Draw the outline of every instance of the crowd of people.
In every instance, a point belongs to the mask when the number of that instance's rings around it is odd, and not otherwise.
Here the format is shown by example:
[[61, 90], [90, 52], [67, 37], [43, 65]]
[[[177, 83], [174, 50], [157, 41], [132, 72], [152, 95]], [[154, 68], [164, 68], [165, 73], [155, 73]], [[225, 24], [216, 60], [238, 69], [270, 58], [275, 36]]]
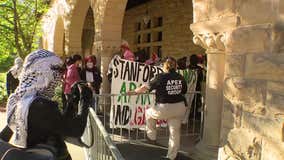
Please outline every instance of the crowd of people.
[[95, 56], [88, 56], [83, 59], [80, 55], [76, 54], [71, 57], [67, 57], [65, 60], [64, 66], [65, 69], [63, 77], [63, 86], [62, 84], [63, 90], [62, 88], [63, 92], [62, 98], [63, 102], [63, 113], [65, 113], [68, 109], [66, 103], [70, 98], [72, 96], [71, 93], [71, 87], [76, 83], [80, 81], [85, 81], [92, 90], [94, 94], [99, 94], [100, 87], [102, 82], [102, 79], [100, 71], [96, 64], [97, 64], [97, 61]]
[[[197, 79], [196, 90], [194, 91], [201, 92], [202, 92], [202, 82], [207, 79], [206, 78], [206, 58], [204, 55], [200, 54], [192, 54], [191, 56], [187, 57], [185, 56], [176, 60], [177, 64], [177, 69], [184, 70], [186, 69], [193, 70], [197, 72]], [[162, 66], [163, 62], [161, 58], [159, 57], [157, 53], [153, 52], [151, 54], [149, 59], [145, 59], [145, 57], [141, 57], [139, 53], [140, 52], [136, 52], [139, 54], [134, 54], [130, 49], [128, 43], [124, 41], [121, 46], [121, 56], [116, 54], [113, 58], [114, 59], [118, 57], [128, 60], [147, 64], [148, 65]], [[194, 118], [200, 120], [201, 118], [202, 99], [202, 95], [201, 94], [197, 94], [195, 95], [194, 96], [194, 100], [191, 105], [191, 106], [195, 106], [195, 109], [192, 109], [190, 113], [189, 118], [192, 119]], [[111, 82], [112, 74], [112, 61], [109, 65], [109, 69], [107, 75], [109, 81]]]
[[[18, 143], [25, 147], [32, 147], [36, 146], [40, 143], [48, 143], [48, 145], [53, 145], [57, 150], [56, 156], [65, 156], [64, 160], [70, 160], [71, 158], [63, 141], [63, 136], [80, 136], [85, 125], [86, 121], [86, 106], [93, 105], [96, 103], [91, 96], [94, 94], [100, 94], [100, 89], [102, 81], [100, 70], [97, 65], [96, 57], [92, 55], [83, 57], [78, 54], [65, 58], [64, 65], [60, 66], [61, 61], [54, 53], [44, 50], [40, 50], [29, 54], [24, 63], [20, 58], [15, 59], [15, 64], [7, 73], [7, 94], [10, 95], [7, 106], [8, 110], [8, 125], [0, 134], [1, 139], [9, 139], [11, 133], [15, 132], [18, 136]], [[132, 61], [138, 61], [150, 65], [158, 65], [163, 68], [164, 73], [154, 78], [149, 84], [143, 85], [134, 91], [136, 93], [143, 93], [147, 91], [156, 90], [156, 102], [157, 106], [148, 110], [146, 114], [147, 136], [149, 143], [153, 143], [156, 139], [155, 121], [159, 119], [167, 119], [168, 121], [170, 132], [169, 148], [168, 153], [165, 159], [175, 159], [180, 143], [180, 131], [181, 120], [185, 112], [186, 101], [183, 97], [187, 90], [187, 85], [183, 77], [176, 72], [177, 69], [191, 69], [197, 71], [198, 77], [196, 91], [201, 91], [201, 82], [203, 81], [205, 68], [201, 65], [205, 59], [199, 55], [191, 55], [189, 58], [183, 57], [177, 60], [171, 57], [168, 57], [162, 61], [158, 54], [152, 53], [149, 59], [141, 60], [131, 51], [127, 42], [121, 44], [121, 55], [114, 55], [114, 59], [118, 56], [124, 59]], [[73, 114], [78, 110], [78, 97], [74, 96], [74, 86], [82, 82], [86, 85], [85, 92], [84, 110], [79, 117]], [[62, 81], [62, 91], [63, 113], [59, 113], [59, 110], [51, 110], [47, 108], [57, 104], [51, 100], [55, 86]], [[193, 103], [197, 103], [197, 109], [201, 108], [201, 97], [198, 93]], [[111, 83], [112, 66], [110, 62], [108, 77]], [[69, 125], [74, 124], [79, 128], [71, 132]], [[48, 117], [43, 112], [50, 113], [55, 116]], [[177, 90], [170, 91], [166, 88], [176, 88]], [[17, 112], [24, 112], [25, 114], [18, 115]], [[50, 138], [56, 139], [50, 144]], [[45, 127], [40, 127], [39, 123], [44, 124]], [[43, 121], [39, 116], [46, 117]], [[22, 129], [21, 124], [27, 127]], [[22, 101], [26, 106], [21, 106]], [[192, 115], [200, 112], [190, 113]], [[57, 126], [52, 124], [57, 122]], [[86, 94], [88, 98], [86, 101]], [[33, 97], [32, 100], [29, 96]]]

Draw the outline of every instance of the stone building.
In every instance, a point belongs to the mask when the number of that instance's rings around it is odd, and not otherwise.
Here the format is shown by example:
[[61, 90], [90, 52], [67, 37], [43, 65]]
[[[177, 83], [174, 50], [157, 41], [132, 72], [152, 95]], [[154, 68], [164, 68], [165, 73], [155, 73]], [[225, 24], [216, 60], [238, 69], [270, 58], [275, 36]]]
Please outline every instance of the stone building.
[[[198, 52], [203, 50], [195, 46], [201, 46], [206, 52], [208, 61], [207, 67], [205, 122], [202, 139], [196, 146], [192, 156], [198, 159], [205, 159], [236, 160], [242, 159], [263, 160], [284, 160], [284, 154], [284, 50], [283, 46], [284, 30], [284, 0], [165, 0], [152, 0], [126, 10], [128, 0], [52, 0], [50, 9], [44, 19], [43, 26], [44, 33], [43, 38], [43, 47], [64, 56], [76, 53], [93, 54], [99, 57], [102, 74], [105, 75], [112, 54], [118, 51], [122, 40], [127, 38], [134, 50], [145, 46], [151, 51], [158, 51], [157, 47], [161, 46], [162, 56], [169, 54], [178, 57], [183, 53]], [[140, 21], [141, 13], [148, 11], [153, 25], [162, 16], [164, 27], [160, 28], [159, 26], [138, 30], [137, 26]], [[108, 82], [104, 76], [102, 92], [109, 92]], [[162, 31], [162, 42], [154, 40], [158, 38]], [[153, 33], [148, 41], [147, 33]], [[143, 44], [138, 43], [139, 34]]]

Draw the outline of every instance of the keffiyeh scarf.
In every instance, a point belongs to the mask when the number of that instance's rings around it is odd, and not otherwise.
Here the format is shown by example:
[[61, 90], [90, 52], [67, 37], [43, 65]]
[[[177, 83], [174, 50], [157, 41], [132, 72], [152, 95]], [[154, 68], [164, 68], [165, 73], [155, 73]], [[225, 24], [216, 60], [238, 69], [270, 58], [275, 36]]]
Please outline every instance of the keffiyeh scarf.
[[12, 74], [14, 78], [18, 78], [21, 72], [22, 68], [23, 62], [21, 58], [16, 58], [14, 64], [14, 66], [9, 70]]
[[15, 134], [14, 144], [24, 148], [27, 146], [27, 142], [28, 116], [29, 108], [31, 104], [38, 94], [39, 95], [51, 99], [54, 94], [54, 90], [60, 81], [61, 74], [58, 70], [54, 69], [57, 66], [61, 66], [63, 61], [53, 53], [45, 50], [38, 50], [31, 53], [26, 57], [24, 64], [23, 69], [19, 77], [19, 85], [14, 93], [9, 97], [7, 105], [7, 122], [9, 126]]

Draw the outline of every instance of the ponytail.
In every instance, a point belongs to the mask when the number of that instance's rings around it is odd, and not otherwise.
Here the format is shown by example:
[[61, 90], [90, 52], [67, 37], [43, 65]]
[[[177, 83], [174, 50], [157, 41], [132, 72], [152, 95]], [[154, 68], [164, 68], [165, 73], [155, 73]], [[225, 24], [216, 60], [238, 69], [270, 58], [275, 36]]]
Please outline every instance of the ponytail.
[[163, 63], [163, 68], [164, 72], [167, 72], [176, 71], [177, 65], [177, 64], [176, 60], [172, 57], [167, 57], [165, 60], [164, 65]]

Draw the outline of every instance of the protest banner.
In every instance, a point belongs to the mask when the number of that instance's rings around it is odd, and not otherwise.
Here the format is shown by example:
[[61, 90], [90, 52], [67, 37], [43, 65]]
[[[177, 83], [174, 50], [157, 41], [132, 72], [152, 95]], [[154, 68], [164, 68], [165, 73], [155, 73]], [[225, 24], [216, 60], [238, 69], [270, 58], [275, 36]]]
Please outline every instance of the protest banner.
[[[154, 94], [148, 94], [136, 95], [128, 96], [130, 95], [125, 95], [128, 91], [132, 91], [143, 84], [147, 83], [157, 75], [163, 72], [162, 68], [157, 66], [147, 65], [143, 63], [136, 62], [125, 60], [126, 59], [115, 58], [112, 62], [112, 70], [113, 68], [112, 76], [111, 93], [117, 95], [117, 96], [112, 97], [111, 104], [110, 123], [110, 127], [113, 128], [121, 127], [124, 128], [140, 128], [144, 126], [146, 122], [145, 115], [146, 109], [155, 106], [155, 98]], [[179, 73], [184, 76], [187, 82], [188, 86], [188, 91], [195, 91], [195, 87], [197, 78], [196, 72], [188, 70], [180, 70]], [[166, 123], [165, 121], [160, 121], [157, 123], [161, 124]]]

